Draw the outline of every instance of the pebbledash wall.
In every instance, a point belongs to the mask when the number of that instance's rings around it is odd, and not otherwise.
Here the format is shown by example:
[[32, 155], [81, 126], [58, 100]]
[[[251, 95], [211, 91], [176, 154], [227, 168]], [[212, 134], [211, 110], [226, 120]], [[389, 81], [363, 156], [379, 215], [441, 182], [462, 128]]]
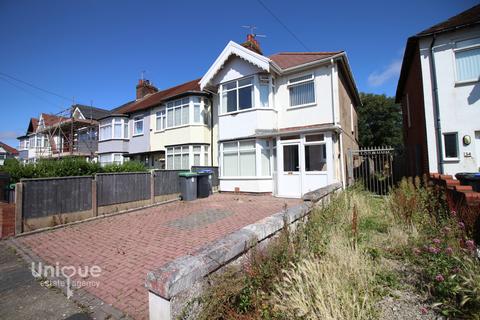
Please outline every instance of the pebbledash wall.
[[306, 194], [303, 196], [304, 203], [290, 208], [261, 220], [256, 223], [246, 226], [186, 256], [180, 257], [165, 265], [148, 273], [146, 279], [146, 287], [149, 292], [149, 320], [165, 320], [176, 319], [181, 315], [193, 320], [198, 311], [198, 304], [190, 303], [200, 295], [207, 284], [207, 278], [211, 275], [223, 271], [226, 266], [242, 264], [249, 251], [254, 247], [263, 247], [284, 228], [285, 223], [292, 227], [299, 223], [305, 222], [314, 207], [326, 205], [334, 194], [342, 190], [342, 183], [335, 183]]
[[[44, 228], [52, 227], [131, 209], [139, 208], [179, 198], [180, 192], [178, 173], [186, 170], [156, 170], [149, 172], [98, 174], [94, 176], [62, 177], [34, 179], [23, 179], [16, 185], [15, 216], [15, 235]], [[209, 168], [213, 171], [212, 184], [215, 189], [218, 185], [218, 167], [193, 167], [192, 170]]]

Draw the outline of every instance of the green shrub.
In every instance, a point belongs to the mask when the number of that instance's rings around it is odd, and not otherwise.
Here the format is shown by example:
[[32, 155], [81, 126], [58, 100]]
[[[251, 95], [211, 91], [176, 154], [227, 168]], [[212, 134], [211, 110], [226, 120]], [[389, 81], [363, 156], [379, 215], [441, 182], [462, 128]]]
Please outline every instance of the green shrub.
[[78, 157], [68, 157], [60, 159], [41, 159], [35, 163], [22, 164], [17, 159], [7, 159], [2, 167], [0, 167], [0, 171], [3, 171], [9, 174], [11, 178], [11, 183], [15, 183], [22, 179], [52, 177], [77, 176], [95, 175], [93, 174], [108, 172], [108, 173], [121, 172], [143, 172], [147, 170], [141, 162], [133, 161], [126, 162], [121, 165], [109, 165], [102, 168], [99, 163], [86, 161], [86, 159]]

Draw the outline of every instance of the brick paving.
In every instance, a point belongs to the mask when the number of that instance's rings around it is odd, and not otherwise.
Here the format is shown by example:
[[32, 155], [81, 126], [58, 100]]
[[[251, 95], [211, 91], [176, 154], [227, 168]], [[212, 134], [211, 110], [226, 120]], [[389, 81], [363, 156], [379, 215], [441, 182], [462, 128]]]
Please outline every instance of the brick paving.
[[83, 223], [59, 229], [18, 238], [18, 242], [50, 265], [71, 266], [80, 267], [97, 265], [102, 268], [101, 276], [93, 280], [101, 282], [98, 287], [84, 287], [88, 292], [119, 309], [135, 319], [148, 319], [148, 295], [144, 285], [147, 272], [181, 256], [191, 253], [209, 243], [244, 226], [255, 222], [274, 213], [281, 211], [286, 202], [289, 207], [298, 204], [300, 200], [275, 198], [267, 195], [248, 195], [216, 194], [208, 198], [187, 202], [178, 201], [142, 210]]

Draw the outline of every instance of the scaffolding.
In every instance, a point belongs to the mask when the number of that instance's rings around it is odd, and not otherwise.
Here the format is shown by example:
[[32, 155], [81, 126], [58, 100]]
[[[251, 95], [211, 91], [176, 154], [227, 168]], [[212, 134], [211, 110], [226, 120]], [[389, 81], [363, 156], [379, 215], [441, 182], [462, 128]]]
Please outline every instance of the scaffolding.
[[98, 145], [98, 121], [94, 120], [90, 117], [89, 119], [83, 119], [74, 114], [75, 109], [75, 105], [72, 106], [55, 114], [47, 114], [48, 122], [40, 123], [36, 133], [43, 136], [43, 140], [39, 147], [37, 142], [37, 157], [44, 158], [59, 158], [69, 156], [78, 156], [87, 158], [91, 160], [96, 157], [96, 153]]

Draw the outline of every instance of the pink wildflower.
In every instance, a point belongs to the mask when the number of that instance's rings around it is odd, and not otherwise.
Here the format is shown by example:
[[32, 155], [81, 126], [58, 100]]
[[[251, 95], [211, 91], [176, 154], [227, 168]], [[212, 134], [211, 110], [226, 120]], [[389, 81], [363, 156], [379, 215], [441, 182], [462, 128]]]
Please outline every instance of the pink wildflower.
[[443, 282], [445, 280], [443, 276], [444, 275], [438, 274], [435, 278], [435, 280], [439, 282]]
[[441, 242], [441, 240], [437, 238], [433, 239], [432, 242], [436, 244], [440, 244]]
[[458, 226], [460, 229], [464, 229], [465, 228], [465, 224], [463, 222], [459, 222], [458, 225]]
[[475, 250], [476, 248], [476, 246], [473, 240], [467, 240], [465, 243], [468, 249], [471, 250]]
[[428, 308], [422, 307], [420, 309], [421, 314], [427, 314], [428, 310], [426, 309]]
[[448, 255], [452, 255], [453, 253], [453, 249], [451, 247], [447, 247], [445, 250], [445, 253]]
[[433, 253], [431, 254], [436, 254], [440, 252], [440, 249], [433, 246], [431, 246], [428, 248], [428, 252]]
[[415, 255], [419, 255], [421, 252], [421, 250], [420, 249], [415, 247], [416, 248], [412, 248], [414, 249], [412, 250]]
[[456, 212], [457, 211], [453, 210], [451, 211], [451, 215], [455, 217], [456, 216]]
[[461, 270], [458, 266], [452, 269], [453, 274], [454, 273], [459, 273]]

